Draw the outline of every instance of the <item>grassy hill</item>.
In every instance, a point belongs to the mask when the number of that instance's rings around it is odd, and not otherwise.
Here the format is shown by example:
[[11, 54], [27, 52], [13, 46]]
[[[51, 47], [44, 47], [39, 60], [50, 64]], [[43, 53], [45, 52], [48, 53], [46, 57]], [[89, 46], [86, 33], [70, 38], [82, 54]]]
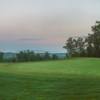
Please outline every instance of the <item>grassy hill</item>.
[[67, 60], [51, 61], [42, 62], [18, 63], [1, 63], [0, 66], [0, 100], [100, 100], [100, 59], [96, 58], [76, 58], [74, 59]]

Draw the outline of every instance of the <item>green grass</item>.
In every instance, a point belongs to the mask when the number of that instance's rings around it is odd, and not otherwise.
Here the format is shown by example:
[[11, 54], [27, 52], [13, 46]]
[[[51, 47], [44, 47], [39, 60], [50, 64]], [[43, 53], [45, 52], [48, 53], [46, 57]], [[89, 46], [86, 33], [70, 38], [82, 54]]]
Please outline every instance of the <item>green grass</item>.
[[18, 63], [1, 63], [0, 66], [0, 100], [100, 100], [100, 59], [94, 58], [76, 58], [76, 59], [53, 61], [42, 62]]

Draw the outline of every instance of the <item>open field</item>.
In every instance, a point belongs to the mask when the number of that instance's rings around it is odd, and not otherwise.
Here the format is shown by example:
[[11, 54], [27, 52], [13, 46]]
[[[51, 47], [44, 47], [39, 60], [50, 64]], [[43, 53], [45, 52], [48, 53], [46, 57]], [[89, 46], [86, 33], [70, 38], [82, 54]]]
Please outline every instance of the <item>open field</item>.
[[39, 62], [21, 63], [1, 63], [0, 66], [0, 100], [100, 100], [100, 59], [96, 58], [77, 58], [75, 59], [66, 60], [56, 61]]

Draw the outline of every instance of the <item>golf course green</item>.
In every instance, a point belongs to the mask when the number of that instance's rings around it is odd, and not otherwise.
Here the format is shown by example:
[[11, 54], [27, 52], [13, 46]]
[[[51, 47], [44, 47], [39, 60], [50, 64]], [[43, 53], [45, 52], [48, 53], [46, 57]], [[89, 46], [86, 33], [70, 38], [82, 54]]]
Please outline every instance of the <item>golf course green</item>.
[[23, 63], [0, 63], [0, 100], [100, 100], [100, 59], [98, 58], [74, 58], [65, 60], [49, 61], [33, 62]]

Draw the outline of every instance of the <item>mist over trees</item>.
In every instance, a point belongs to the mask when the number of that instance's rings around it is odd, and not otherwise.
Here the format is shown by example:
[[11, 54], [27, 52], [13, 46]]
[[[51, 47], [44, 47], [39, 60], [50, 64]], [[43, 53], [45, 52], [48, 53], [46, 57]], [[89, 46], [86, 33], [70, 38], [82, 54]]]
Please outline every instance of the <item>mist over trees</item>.
[[72, 37], [68, 38], [68, 40], [66, 42], [64, 47], [67, 51], [69, 55], [69, 57], [100, 57], [100, 22], [98, 21], [97, 21], [94, 26], [90, 27], [92, 28], [92, 32], [90, 35], [89, 33], [87, 37], [78, 37], [76, 38], [77, 37]]

